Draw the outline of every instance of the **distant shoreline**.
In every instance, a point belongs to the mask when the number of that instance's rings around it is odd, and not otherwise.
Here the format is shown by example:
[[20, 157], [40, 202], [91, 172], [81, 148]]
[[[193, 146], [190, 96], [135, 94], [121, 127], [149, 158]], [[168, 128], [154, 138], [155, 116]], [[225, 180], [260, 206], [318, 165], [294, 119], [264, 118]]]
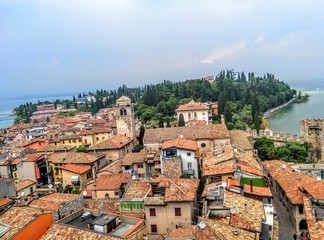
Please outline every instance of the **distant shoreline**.
[[287, 106], [288, 106], [293, 103], [293, 102], [295, 99], [295, 97], [293, 98], [287, 102], [274, 108], [268, 110], [263, 114], [263, 118], [265, 119], [269, 119], [270, 115], [286, 107]]

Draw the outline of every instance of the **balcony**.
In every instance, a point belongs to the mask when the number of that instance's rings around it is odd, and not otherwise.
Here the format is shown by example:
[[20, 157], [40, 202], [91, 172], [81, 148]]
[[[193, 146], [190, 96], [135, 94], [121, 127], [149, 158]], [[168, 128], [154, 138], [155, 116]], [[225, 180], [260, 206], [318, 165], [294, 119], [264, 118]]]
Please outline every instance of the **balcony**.
[[182, 174], [183, 172], [183, 174], [194, 175], [195, 174], [195, 170], [193, 169], [189, 170], [183, 170]]
[[163, 156], [163, 158], [161, 159], [166, 160], [182, 160], [181, 154], [180, 156], [172, 155], [168, 155], [170, 156]]

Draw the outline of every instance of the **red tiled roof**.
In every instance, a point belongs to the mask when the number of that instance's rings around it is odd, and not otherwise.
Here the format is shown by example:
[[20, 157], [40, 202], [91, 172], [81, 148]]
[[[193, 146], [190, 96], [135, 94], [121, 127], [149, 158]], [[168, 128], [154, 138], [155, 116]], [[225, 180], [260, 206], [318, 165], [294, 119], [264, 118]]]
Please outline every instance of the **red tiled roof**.
[[136, 180], [137, 181], [132, 181], [129, 186], [126, 193], [125, 194], [124, 198], [144, 198], [147, 194], [150, 189], [150, 184], [149, 186], [148, 181]]
[[98, 128], [100, 127], [93, 127], [95, 128], [88, 129], [84, 129], [80, 131], [80, 134], [81, 136], [90, 135], [102, 133], [109, 133], [113, 130], [112, 129], [108, 127], [104, 127]]
[[131, 176], [131, 174], [127, 173], [124, 173], [120, 174], [114, 174], [116, 175], [104, 174], [100, 175], [95, 181], [95, 188], [97, 191], [108, 190], [120, 190], [122, 184], [126, 184], [129, 180]]
[[324, 182], [322, 181], [316, 181], [316, 182], [309, 184], [303, 186], [303, 187], [308, 194], [313, 198], [319, 200], [324, 200]]
[[13, 200], [6, 198], [0, 198], [0, 207], [4, 206], [5, 205], [14, 201], [15, 200]]
[[37, 199], [33, 201], [28, 205], [31, 207], [41, 209], [47, 211], [56, 211], [58, 210], [65, 204], [80, 197], [80, 195], [73, 194], [59, 193], [53, 193]]
[[115, 149], [119, 149], [132, 142], [132, 141], [133, 140], [128, 137], [123, 135], [116, 135], [112, 137], [97, 144], [88, 148], [90, 150], [102, 150]]
[[28, 154], [26, 155], [24, 160], [22, 161], [27, 162], [35, 162], [39, 160], [45, 159], [45, 155], [40, 153], [36, 153], [34, 154]]
[[196, 151], [197, 149], [197, 145], [196, 141], [191, 140], [187, 140], [183, 138], [176, 138], [176, 139], [168, 141], [163, 142], [161, 149], [164, 150], [172, 147], [176, 147], [176, 148], [189, 150]]
[[36, 184], [36, 182], [28, 179], [26, 179], [19, 182], [20, 183], [15, 184], [16, 191], [19, 191], [24, 189], [35, 184]]
[[209, 108], [205, 103], [199, 103], [192, 101], [187, 104], [180, 105], [176, 110], [176, 112], [180, 111], [184, 111], [201, 110], [207, 110], [208, 112]]
[[251, 186], [246, 184], [244, 186], [244, 193], [246, 193], [259, 196], [266, 197], [272, 197], [272, 194], [270, 188], [264, 187], [252, 186], [252, 193], [251, 190]]
[[83, 174], [91, 170], [92, 169], [83, 165], [75, 164], [67, 164], [63, 166], [62, 169], [68, 171], [79, 174]]
[[121, 165], [126, 166], [130, 166], [136, 163], [144, 163], [144, 162], [146, 158], [146, 154], [144, 150], [141, 151], [137, 153], [135, 152], [128, 153], [125, 155], [121, 161]]

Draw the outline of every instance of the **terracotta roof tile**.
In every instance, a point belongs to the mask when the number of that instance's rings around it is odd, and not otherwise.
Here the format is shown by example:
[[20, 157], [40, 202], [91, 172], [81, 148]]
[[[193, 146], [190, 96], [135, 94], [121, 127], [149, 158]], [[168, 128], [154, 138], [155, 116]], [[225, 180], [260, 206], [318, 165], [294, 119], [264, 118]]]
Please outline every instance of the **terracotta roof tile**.
[[62, 153], [55, 153], [51, 155], [47, 160], [53, 163], [63, 163], [68, 164], [66, 163], [83, 164], [89, 164], [94, 162], [98, 160], [97, 157], [94, 156], [90, 154], [81, 152], [66, 152]]
[[107, 174], [116, 174], [121, 173], [122, 170], [120, 164], [120, 160], [116, 160], [105, 166], [98, 171], [98, 175], [106, 173]]
[[[269, 172], [272, 177], [282, 188], [290, 200], [294, 204], [303, 204], [303, 194], [301, 190], [304, 186], [308, 185], [308, 184], [317, 182], [316, 179], [302, 173], [296, 171], [290, 166], [286, 162], [277, 160], [273, 160], [267, 161], [262, 162], [263, 167]], [[283, 163], [287, 167], [282, 168]]]
[[56, 193], [52, 193], [54, 194], [47, 195], [43, 197], [37, 199], [33, 201], [29, 204], [30, 207], [39, 209], [50, 212], [59, 210], [64, 204], [73, 200], [80, 197], [79, 195], [75, 194]]
[[305, 196], [303, 196], [303, 200], [304, 208], [307, 224], [308, 232], [310, 236], [310, 239], [315, 240], [323, 240], [324, 238], [324, 221], [322, 220], [318, 221], [314, 215], [312, 213], [312, 208], [310, 200]]
[[238, 149], [247, 150], [253, 150], [253, 148], [251, 144], [248, 139], [248, 137], [251, 137], [251, 134], [245, 131], [239, 130], [231, 130], [230, 132], [231, 140], [232, 144]]
[[185, 139], [193, 140], [204, 139], [230, 139], [229, 133], [225, 125], [221, 124], [210, 124], [208, 125], [196, 126], [176, 127], [166, 128], [146, 129], [144, 137], [144, 144], [153, 143], [162, 143], [165, 141], [176, 139], [182, 135]]
[[[248, 231], [236, 226], [231, 225], [228, 219], [223, 218], [221, 219], [205, 219], [203, 220], [207, 226], [211, 227], [213, 231], [216, 236], [214, 238], [210, 238], [210, 239], [231, 240], [242, 240], [240, 239], [249, 240], [253, 240], [257, 239], [255, 233]], [[261, 218], [260, 221], [261, 223]]]
[[39, 216], [43, 213], [38, 209], [34, 209], [30, 207], [12, 207], [7, 211], [0, 216], [0, 222], [7, 225], [11, 226], [11, 229], [1, 237], [1, 239], [6, 240], [7, 240], [11, 239], [25, 227], [35, 220], [35, 216]]
[[312, 198], [320, 200], [324, 200], [324, 182], [322, 181], [316, 181], [316, 182], [309, 184], [303, 186], [303, 187], [305, 190]]
[[45, 155], [41, 153], [36, 153], [32, 154], [27, 154], [23, 160], [25, 162], [34, 162], [45, 159]]
[[194, 239], [195, 235], [195, 228], [193, 225], [192, 227], [188, 227], [184, 228], [173, 229], [168, 233], [166, 238], [169, 239]]
[[189, 150], [196, 151], [197, 151], [197, 145], [196, 141], [191, 140], [187, 140], [183, 138], [176, 138], [176, 139], [168, 141], [163, 142], [161, 149], [163, 150], [174, 147], [176, 148]]
[[259, 196], [266, 197], [272, 197], [272, 194], [270, 188], [264, 187], [252, 186], [252, 193], [251, 190], [251, 186], [246, 184], [245, 184], [243, 188], [244, 190], [244, 194], [246, 193]]
[[83, 239], [100, 240], [117, 240], [118, 238], [90, 231], [83, 230], [68, 226], [55, 223], [55, 224], [52, 225], [40, 239], [41, 240], [51, 240], [55, 239], [60, 240], [74, 239], [79, 240]]
[[130, 166], [136, 163], [144, 163], [144, 162], [146, 158], [146, 154], [144, 150], [141, 151], [137, 153], [135, 152], [127, 153], [121, 160], [121, 165], [124, 166]]
[[114, 135], [114, 136], [95, 145], [88, 148], [90, 150], [104, 150], [115, 149], [119, 149], [132, 142], [132, 138], [131, 140], [129, 137], [122, 135]]
[[224, 203], [224, 207], [235, 207], [236, 209], [235, 214], [232, 214], [230, 220], [230, 225], [236, 227], [247, 230], [261, 232], [262, 218], [265, 219], [265, 215], [263, 206], [262, 202], [257, 200], [245, 197], [238, 194], [233, 193], [229, 191], [226, 191], [226, 197]]
[[121, 174], [112, 175], [108, 174], [103, 174], [98, 177], [95, 182], [95, 189], [99, 191], [106, 190], [118, 190], [121, 188], [122, 184], [127, 184], [131, 176], [131, 174], [127, 173], [123, 173]]
[[80, 133], [81, 136], [88, 135], [90, 135], [102, 133], [109, 133], [113, 130], [112, 129], [108, 127], [104, 127], [98, 128], [100, 127], [93, 127], [95, 128], [85, 129], [81, 130]]
[[1, 207], [5, 205], [14, 201], [14, 200], [7, 198], [0, 198], [0, 207]]
[[192, 101], [189, 102], [189, 103], [181, 105], [176, 109], [176, 112], [183, 111], [199, 110], [203, 110], [208, 111], [209, 109], [209, 108], [208, 104], [204, 103], [200, 103]]
[[137, 181], [132, 181], [129, 186], [124, 196], [124, 198], [144, 198], [148, 193], [150, 189], [150, 184], [149, 186], [148, 181], [136, 180]]
[[241, 163], [248, 166], [260, 168], [260, 166], [258, 162], [254, 157], [252, 152], [244, 152], [238, 151], [234, 153], [236, 159], [238, 163]]
[[19, 191], [24, 189], [35, 184], [36, 184], [36, 182], [29, 179], [26, 179], [19, 182], [20, 183], [15, 184], [16, 191]]
[[62, 170], [64, 170], [75, 173], [79, 174], [83, 174], [87, 172], [91, 171], [91, 168], [88, 167], [83, 165], [75, 164], [67, 164], [62, 167]]
[[206, 166], [208, 167], [203, 166], [202, 173], [203, 176], [218, 175], [222, 175], [232, 173], [234, 173], [236, 169], [236, 165], [232, 163], [224, 163], [215, 165]]
[[202, 158], [203, 160], [203, 165], [206, 166], [214, 165], [232, 160], [234, 160], [234, 152], [232, 146], [225, 146], [220, 149], [213, 151], [215, 152], [210, 152], [206, 154], [207, 155]]

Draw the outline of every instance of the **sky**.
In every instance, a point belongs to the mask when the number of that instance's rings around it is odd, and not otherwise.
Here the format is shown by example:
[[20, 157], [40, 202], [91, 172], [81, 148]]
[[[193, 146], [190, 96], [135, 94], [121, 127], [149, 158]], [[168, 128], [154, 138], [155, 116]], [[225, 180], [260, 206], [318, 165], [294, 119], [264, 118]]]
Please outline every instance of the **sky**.
[[216, 75], [223, 69], [233, 69], [238, 72], [253, 72], [258, 76], [263, 76], [266, 72], [273, 73], [275, 77], [292, 85], [299, 81], [307, 81], [311, 79], [324, 80], [324, 0], [274, 0], [270, 1], [256, 0], [206, 0], [202, 1], [180, 0], [31, 0], [0, 0], [0, 96], [16, 96], [41, 93], [62, 93], [92, 91], [99, 89], [113, 90], [124, 83], [131, 88], [165, 80], [180, 81], [212, 75]]

